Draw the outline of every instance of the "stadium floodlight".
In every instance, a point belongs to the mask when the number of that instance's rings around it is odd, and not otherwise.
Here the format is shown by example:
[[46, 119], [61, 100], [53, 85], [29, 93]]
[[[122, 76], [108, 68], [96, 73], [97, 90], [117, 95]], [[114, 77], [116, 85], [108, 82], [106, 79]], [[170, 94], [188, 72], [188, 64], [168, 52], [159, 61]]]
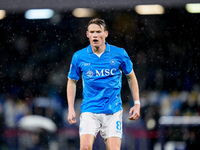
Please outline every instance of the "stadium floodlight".
[[139, 5], [135, 6], [135, 10], [138, 14], [143, 15], [157, 15], [164, 14], [164, 7], [161, 5], [156, 4], [154, 5]]
[[54, 14], [54, 11], [50, 9], [29, 9], [31, 10], [27, 10], [25, 13], [25, 18], [28, 19], [47, 19], [51, 18]]
[[5, 16], [6, 15], [6, 11], [4, 10], [0, 10], [0, 20], [2, 20]]
[[77, 8], [75, 9], [74, 9], [72, 13], [75, 17], [79, 18], [88, 17], [93, 17], [95, 15], [95, 11], [93, 9], [89, 8]]
[[186, 4], [186, 10], [190, 13], [200, 13], [200, 3], [190, 3]]

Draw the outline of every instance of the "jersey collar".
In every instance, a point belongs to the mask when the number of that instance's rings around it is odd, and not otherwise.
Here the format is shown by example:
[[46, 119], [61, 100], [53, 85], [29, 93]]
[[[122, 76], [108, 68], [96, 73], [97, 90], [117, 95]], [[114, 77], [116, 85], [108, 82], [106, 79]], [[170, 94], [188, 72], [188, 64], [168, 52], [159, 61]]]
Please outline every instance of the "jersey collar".
[[[110, 52], [110, 45], [106, 42], [105, 41], [106, 47], [105, 52]], [[92, 54], [90, 53], [94, 53], [93, 52], [90, 44], [87, 48], [87, 53]]]

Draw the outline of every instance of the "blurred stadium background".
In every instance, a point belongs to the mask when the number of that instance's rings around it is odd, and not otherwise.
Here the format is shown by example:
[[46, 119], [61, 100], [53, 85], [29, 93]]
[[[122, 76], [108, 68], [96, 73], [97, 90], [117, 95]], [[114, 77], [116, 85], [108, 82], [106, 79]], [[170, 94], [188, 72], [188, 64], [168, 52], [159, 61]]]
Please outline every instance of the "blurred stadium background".
[[[124, 107], [124, 134], [122, 142], [122, 150], [191, 150], [199, 149], [200, 143], [200, 123], [199, 119], [200, 113], [200, 71], [199, 67], [200, 61], [200, 1], [196, 0], [170, 0], [166, 1], [156, 0], [144, 0], [140, 1], [136, 0], [97, 1], [87, 0], [81, 1], [61, 0], [57, 1], [53, 0], [46, 1], [37, 0], [33, 1], [29, 0], [24, 1], [20, 0], [2, 0], [0, 4], [0, 116], [0, 149], [5, 150], [79, 150], [78, 123], [70, 126], [67, 119], [66, 84], [70, 61], [74, 52], [90, 44], [85, 36], [86, 26], [89, 20], [94, 17], [104, 18], [108, 25], [109, 35], [107, 42], [114, 45], [125, 48], [133, 62], [134, 69], [139, 82], [141, 99], [141, 118], [137, 121], [131, 122], [127, 119], [128, 114], [128, 110], [133, 104], [126, 80], [125, 75], [123, 78], [122, 96]], [[57, 128], [56, 132], [49, 132], [43, 128], [36, 131], [26, 130], [19, 127], [20, 119], [28, 115], [39, 115], [49, 118], [56, 124]], [[75, 106], [78, 117], [80, 112], [80, 106], [82, 95], [82, 88], [81, 81], [78, 82], [77, 97]], [[105, 149], [104, 142], [98, 135], [93, 148], [97, 150]], [[40, 11], [38, 16], [38, 12], [33, 11]]]

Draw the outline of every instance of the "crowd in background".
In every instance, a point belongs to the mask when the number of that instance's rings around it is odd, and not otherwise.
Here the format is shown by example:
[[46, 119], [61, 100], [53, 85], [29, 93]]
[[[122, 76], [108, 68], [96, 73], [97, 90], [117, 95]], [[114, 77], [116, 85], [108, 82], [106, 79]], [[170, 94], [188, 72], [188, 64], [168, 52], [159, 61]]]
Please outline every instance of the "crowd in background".
[[[89, 43], [85, 35], [87, 23], [91, 18], [74, 18], [69, 11], [64, 13], [58, 13], [52, 18], [48, 20], [25, 20], [23, 14], [12, 14], [0, 21], [0, 87], [0, 133], [3, 133], [3, 128], [16, 128], [20, 118], [28, 114], [37, 114], [50, 118], [56, 123], [58, 127], [68, 127], [67, 118], [66, 88], [67, 76], [72, 56], [74, 52], [88, 45]], [[185, 10], [177, 9], [168, 9], [164, 15], [152, 16], [141, 16], [130, 10], [112, 11], [97, 12], [97, 16], [104, 19], [107, 22], [109, 34], [107, 41], [110, 44], [125, 48], [133, 63], [133, 67], [139, 82], [141, 97], [141, 119], [144, 123], [146, 127], [148, 121], [152, 118], [158, 123], [159, 117], [163, 115], [188, 116], [200, 116], [200, 110], [199, 80], [200, 71], [199, 67], [200, 61], [199, 57], [200, 55], [200, 30], [199, 26], [200, 22], [199, 15], [187, 13]], [[133, 104], [129, 89], [126, 81], [123, 81], [122, 90], [122, 99], [124, 103], [125, 112]], [[76, 106], [77, 110], [79, 109], [82, 95], [81, 79], [78, 83]], [[48, 101], [49, 105], [41, 105]], [[157, 123], [154, 130], [159, 128]], [[124, 80], [126, 80], [125, 76], [123, 75]]]

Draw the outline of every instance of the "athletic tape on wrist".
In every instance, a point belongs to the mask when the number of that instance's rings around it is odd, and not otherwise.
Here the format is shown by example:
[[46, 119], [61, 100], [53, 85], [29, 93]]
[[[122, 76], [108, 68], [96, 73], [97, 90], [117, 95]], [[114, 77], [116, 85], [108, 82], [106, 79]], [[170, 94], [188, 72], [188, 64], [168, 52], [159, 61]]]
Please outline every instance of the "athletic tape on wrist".
[[135, 104], [139, 104], [140, 106], [140, 101], [139, 100], [135, 100], [134, 103]]

